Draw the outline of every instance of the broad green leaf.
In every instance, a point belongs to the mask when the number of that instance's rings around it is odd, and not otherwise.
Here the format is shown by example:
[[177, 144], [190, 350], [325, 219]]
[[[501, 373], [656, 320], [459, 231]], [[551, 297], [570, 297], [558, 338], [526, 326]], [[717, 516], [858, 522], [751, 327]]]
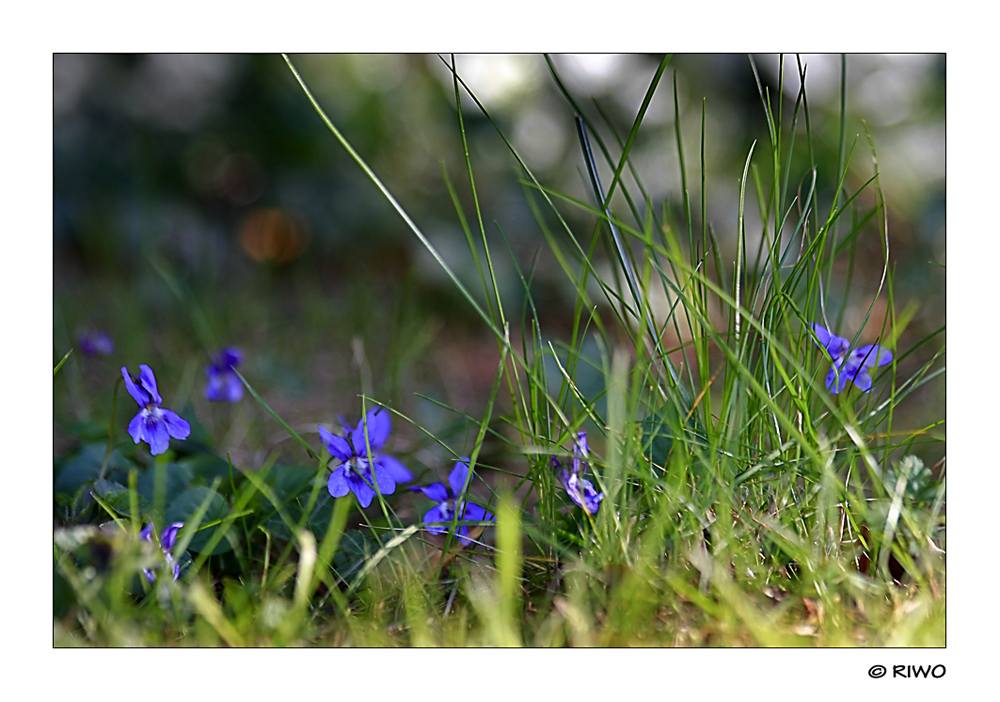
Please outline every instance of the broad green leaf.
[[[165, 523], [186, 522], [194, 515], [211, 490], [205, 486], [196, 486], [187, 489], [175, 499], [169, 501], [165, 516]], [[206, 524], [223, 519], [229, 514], [229, 506], [221, 495], [217, 493], [212, 497], [209, 507], [202, 524]], [[189, 550], [198, 553], [206, 546], [214, 531], [218, 525], [200, 529], [188, 546]], [[232, 549], [232, 545], [227, 538], [223, 538], [213, 550], [212, 555], [224, 553]]]
[[[183, 463], [170, 463], [166, 465], [167, 477], [165, 499], [165, 504], [169, 504], [173, 501], [191, 485], [193, 475], [190, 467]], [[153, 501], [155, 473], [155, 467], [149, 467], [138, 476], [137, 487], [138, 494], [151, 502]]]

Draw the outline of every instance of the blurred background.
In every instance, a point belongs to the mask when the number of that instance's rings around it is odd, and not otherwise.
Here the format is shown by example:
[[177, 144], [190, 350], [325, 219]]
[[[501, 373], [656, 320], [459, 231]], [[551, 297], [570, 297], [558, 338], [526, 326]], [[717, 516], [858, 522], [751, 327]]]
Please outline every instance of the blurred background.
[[[430, 255], [321, 122], [280, 56], [212, 55], [58, 55], [54, 56], [54, 361], [89, 332], [102, 331], [114, 342], [110, 355], [73, 353], [55, 387], [55, 451], [67, 449], [89, 424], [95, 433], [110, 414], [112, 388], [121, 366], [152, 365], [167, 407], [193, 413], [202, 432], [243, 466], [257, 466], [287, 435], [248, 398], [232, 407], [204, 401], [205, 367], [219, 347], [236, 344], [246, 355], [245, 374], [278, 414], [309, 435], [320, 421], [332, 429], [339, 413], [356, 422], [364, 391], [469, 451], [468, 424], [414, 392], [481, 418], [498, 363], [497, 344]], [[462, 153], [451, 74], [441, 57], [430, 55], [303, 55], [290, 57], [326, 112], [472, 291], [483, 299], [477, 273], [443, 176], [447, 172], [475, 232], [475, 212]], [[854, 193], [874, 172], [863, 123], [871, 130], [887, 203], [898, 312], [911, 301], [920, 305], [899, 348], [907, 348], [945, 324], [945, 59], [943, 55], [848, 55], [847, 149], [858, 136], [846, 189]], [[708, 218], [730, 261], [735, 254], [739, 179], [752, 142], [766, 166], [767, 126], [750, 59], [744, 55], [680, 55], [673, 57], [645, 119], [631, 159], [658, 210], [664, 204], [676, 227], [683, 221], [671, 82], [676, 78], [691, 196], [697, 202], [701, 110], [705, 100]], [[457, 69], [542, 184], [589, 203], [591, 199], [569, 105], [557, 88], [542, 55], [459, 55]], [[546, 332], [556, 338], [568, 331], [575, 292], [558, 267], [527, 204], [516, 163], [489, 122], [464, 92], [462, 106], [483, 217], [507, 306], [519, 311], [523, 291], [498, 231], [503, 230], [522, 269], [538, 257], [533, 290]], [[562, 80], [611, 146], [626, 136], [660, 60], [660, 55], [553, 55]], [[828, 208], [835, 184], [840, 116], [840, 55], [805, 55], [806, 81], [822, 207]], [[870, 235], [860, 242], [841, 335], [854, 336], [878, 287], [882, 266], [879, 241]], [[754, 56], [761, 84], [781, 99], [787, 123], [799, 87], [794, 56], [786, 57], [784, 83], [779, 88], [777, 55]], [[913, 428], [943, 416], [944, 378], [916, 392], [898, 428]], [[579, 237], [590, 237], [595, 219], [568, 205], [561, 210]], [[861, 341], [874, 341], [886, 305], [884, 292]], [[116, 424], [124, 428], [135, 407], [122, 391]], [[758, 241], [761, 225], [748, 201], [747, 239]], [[916, 369], [944, 339], [918, 349], [907, 361]], [[416, 442], [419, 432], [397, 421], [398, 442]], [[429, 445], [419, 461], [429, 466], [441, 450]], [[797, 143], [803, 188], [809, 163]], [[625, 217], [624, 202], [614, 201], [615, 212]], [[611, 171], [601, 164], [606, 188]]]

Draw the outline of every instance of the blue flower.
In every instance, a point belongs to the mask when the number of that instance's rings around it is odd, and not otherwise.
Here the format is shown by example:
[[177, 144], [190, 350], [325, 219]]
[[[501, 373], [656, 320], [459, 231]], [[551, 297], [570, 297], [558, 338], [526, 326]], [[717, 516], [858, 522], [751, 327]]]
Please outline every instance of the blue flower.
[[181, 440], [186, 439], [190, 434], [190, 424], [174, 412], [160, 407], [162, 399], [158, 392], [154, 374], [148, 365], [140, 364], [140, 377], [135, 381], [129, 374], [126, 367], [121, 368], [128, 392], [139, 405], [141, 409], [130, 422], [128, 431], [137, 445], [141, 440], [149, 444], [151, 454], [155, 456], [167, 451], [170, 437]]
[[213, 359], [213, 363], [206, 368], [206, 374], [208, 378], [205, 394], [206, 399], [213, 401], [221, 401], [236, 403], [242, 398], [244, 389], [242, 381], [232, 370], [243, 362], [243, 353], [236, 347], [231, 346], [221, 350]]
[[[562, 468], [560, 475], [560, 480], [570, 499], [584, 510], [588, 515], [594, 515], [598, 512], [600, 504], [604, 497], [603, 492], [598, 493], [590, 481], [581, 477], [587, 468], [587, 458], [589, 454], [589, 448], [585, 432], [579, 432], [573, 448], [574, 457], [572, 471]], [[553, 456], [552, 461], [554, 468], [560, 468], [562, 464]]]
[[813, 323], [811, 327], [815, 334], [817, 345], [825, 350], [833, 362], [826, 379], [826, 386], [831, 393], [838, 394], [845, 389], [848, 382], [852, 382], [860, 391], [869, 392], [872, 386], [872, 380], [869, 374], [869, 370], [891, 363], [893, 356], [892, 352], [877, 344], [869, 344], [850, 351], [850, 341], [832, 333], [817, 323]]
[[[399, 460], [386, 454], [377, 453], [384, 446], [391, 431], [391, 423], [389, 412], [380, 407], [369, 411], [354, 430], [341, 419], [346, 438], [338, 436], [319, 426], [320, 438], [327, 451], [334, 457], [343, 462], [333, 470], [328, 482], [328, 489], [331, 496], [338, 498], [353, 492], [362, 508], [368, 508], [375, 496], [375, 484], [382, 495], [394, 494], [397, 484], [412, 481], [412, 474]], [[366, 426], [371, 455], [367, 451], [365, 437]]]
[[[178, 579], [180, 572], [180, 564], [175, 562], [171, 552], [175, 544], [177, 535], [180, 529], [184, 526], [184, 522], [175, 522], [164, 528], [160, 535], [160, 547], [164, 554], [167, 564], [172, 566], [174, 580]], [[140, 531], [140, 539], [151, 542], [153, 541], [153, 524], [150, 523]], [[150, 583], [155, 582], [155, 577], [150, 570], [144, 568], [143, 572]]]
[[78, 342], [80, 350], [87, 355], [110, 355], [114, 350], [114, 343], [108, 335], [99, 331], [82, 332], [78, 337]]
[[[464, 457], [457, 461], [448, 478], [450, 489], [439, 482], [426, 487], [410, 487], [409, 490], [422, 492], [428, 498], [438, 503], [426, 513], [423, 518], [427, 531], [433, 534], [440, 534], [446, 532], [458, 512], [457, 521], [483, 522], [494, 521], [494, 516], [481, 506], [463, 499], [468, 486], [471, 482], [469, 462], [470, 458]], [[467, 546], [472, 540], [469, 536], [469, 529], [466, 524], [459, 528], [459, 538], [463, 546]]]

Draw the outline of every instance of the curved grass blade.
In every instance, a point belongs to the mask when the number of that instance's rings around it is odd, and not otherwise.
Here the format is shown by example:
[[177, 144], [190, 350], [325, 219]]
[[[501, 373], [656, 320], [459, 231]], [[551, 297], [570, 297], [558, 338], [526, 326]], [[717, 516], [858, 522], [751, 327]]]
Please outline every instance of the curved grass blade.
[[335, 126], [312, 94], [305, 82], [286, 54], [281, 54], [289, 68], [315, 110], [330, 131], [385, 197], [449, 277], [455, 285], [497, 337], [504, 336], [501, 332], [448, 265], [412, 219], [364, 160], [355, 150]]
[[315, 460], [319, 460], [318, 456], [306, 441], [272, 410], [253, 388], [239, 371], [234, 368], [231, 371], [238, 376], [248, 391], [254, 398], [288, 433], [295, 440], [304, 447], [310, 457]]

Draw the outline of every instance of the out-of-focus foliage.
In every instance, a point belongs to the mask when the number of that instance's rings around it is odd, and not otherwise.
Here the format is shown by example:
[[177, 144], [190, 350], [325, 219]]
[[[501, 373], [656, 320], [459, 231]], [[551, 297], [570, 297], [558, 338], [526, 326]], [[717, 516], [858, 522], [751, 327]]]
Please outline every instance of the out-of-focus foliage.
[[[413, 319], [405, 305], [424, 309], [454, 333], [438, 340], [439, 327], [393, 328], [419, 348], [433, 340], [437, 368], [454, 367], [458, 355], [466, 378], [448, 393], [453, 405], [462, 406], [462, 389], [490, 383], [492, 361], [479, 361], [474, 345], [492, 346], [443, 273], [318, 120], [279, 56], [205, 55], [57, 55], [54, 60], [55, 358], [61, 358], [83, 327], [109, 331], [122, 357], [144, 362], [198, 349], [205, 355], [228, 343], [245, 343], [260, 350], [249, 371], [265, 369], [293, 399], [356, 356], [349, 339], [360, 337], [373, 358], [386, 343], [384, 318]], [[445, 168], [475, 229], [475, 212], [462, 155], [448, 55], [312, 55], [292, 57], [324, 107], [471, 290], [478, 289], [474, 267], [441, 171]], [[844, 191], [853, 192], [874, 173], [862, 118], [871, 129], [886, 197], [897, 307], [920, 303], [901, 345], [907, 347], [942, 326], [944, 317], [944, 64], [943, 55], [847, 56], [847, 151], [858, 139]], [[750, 59], [743, 55], [682, 55], [672, 58], [692, 197], [697, 198], [702, 103], [705, 107], [707, 215], [728, 263], [735, 257], [739, 173], [753, 140], [768, 131]], [[543, 184], [589, 203], [590, 199], [570, 109], [542, 56], [457, 56], [457, 69]], [[516, 165], [493, 127], [464, 91], [461, 103], [487, 236], [504, 233], [524, 270], [538, 253], [533, 294], [553, 326], [576, 296], [544, 242], [517, 179]], [[644, 55], [555, 55], [551, 61], [614, 152], [627, 134], [660, 57]], [[683, 221], [671, 86], [664, 80], [651, 103], [631, 157], [656, 211], [666, 204], [669, 225]], [[815, 162], [831, 170], [838, 163], [840, 56], [804, 56]], [[843, 326], [860, 329], [881, 273], [881, 253], [867, 236], [858, 251]], [[754, 56], [761, 84], [791, 113], [798, 87], [796, 58], [788, 55], [780, 88], [777, 56]], [[199, 337], [186, 310], [148, 261], [152, 254], [208, 316]], [[523, 289], [509, 260], [494, 258], [500, 290], [514, 300]], [[590, 230], [593, 221], [576, 207], [564, 209], [570, 224]], [[761, 237], [754, 207], [747, 207], [748, 246]], [[75, 421], [91, 416], [85, 397], [68, 411]], [[435, 368], [425, 367], [426, 391], [445, 382]], [[312, 352], [328, 354], [313, 367], [290, 362]], [[845, 281], [832, 279], [828, 299], [839, 305]], [[914, 406], [944, 402], [920, 389]], [[383, 389], [398, 397], [404, 368]], [[191, 329], [186, 342], [168, 336], [170, 326]], [[69, 385], [84, 383], [71, 357]], [[327, 392], [355, 394], [356, 383], [337, 386]], [[821, 211], [833, 200], [829, 189], [818, 197]], [[884, 295], [870, 319], [883, 318]], [[796, 139], [805, 140], [806, 124], [800, 119]], [[791, 171], [807, 175], [805, 160]], [[619, 195], [612, 208], [627, 211]]]
[[[138, 266], [129, 265], [145, 242], [158, 242], [191, 273], [223, 278], [245, 274], [257, 258], [285, 263], [300, 258], [332, 275], [353, 276], [373, 251], [419, 256], [395, 217], [326, 132], [296, 89], [283, 61], [277, 56], [181, 55], [114, 56], [55, 56], [55, 235], [57, 262], [70, 257], [109, 275], [136, 274]], [[453, 181], [462, 181], [460, 142], [455, 128], [454, 96], [445, 56], [293, 56], [324, 107], [407, 208], [448, 251], [448, 238], [462, 244], [440, 172], [443, 160]], [[848, 144], [858, 135], [864, 148], [863, 118], [872, 126], [901, 270], [911, 258], [943, 262], [944, 130], [944, 57], [924, 56], [848, 56]], [[512, 140], [527, 163], [546, 184], [586, 200], [571, 112], [540, 56], [458, 56], [459, 72]], [[741, 167], [752, 140], [767, 129], [748, 57], [740, 55], [674, 57], [683, 127], [692, 162], [697, 149], [702, 98], [706, 99], [708, 182], [712, 224], [722, 236], [735, 228], [734, 171]], [[595, 116], [599, 105], [621, 137], [625, 136], [659, 59], [643, 55], [552, 57], [570, 89]], [[468, 95], [462, 98], [485, 221], [498, 220], [512, 239], [526, 246], [538, 237], [522, 198], [511, 182], [512, 162], [499, 138]], [[654, 203], [678, 203], [680, 193], [670, 92], [661, 88], [650, 107], [632, 158]], [[839, 56], [804, 56], [817, 162], [835, 164], [839, 115]], [[790, 111], [798, 85], [793, 56], [786, 58], [782, 106]], [[777, 57], [757, 57], [761, 82], [777, 95]], [[854, 164], [861, 178], [867, 166], [861, 147]]]

